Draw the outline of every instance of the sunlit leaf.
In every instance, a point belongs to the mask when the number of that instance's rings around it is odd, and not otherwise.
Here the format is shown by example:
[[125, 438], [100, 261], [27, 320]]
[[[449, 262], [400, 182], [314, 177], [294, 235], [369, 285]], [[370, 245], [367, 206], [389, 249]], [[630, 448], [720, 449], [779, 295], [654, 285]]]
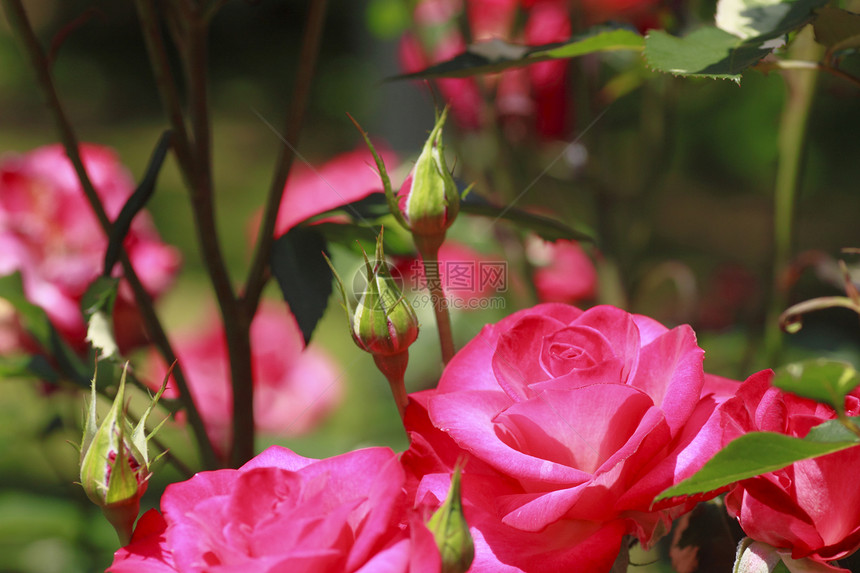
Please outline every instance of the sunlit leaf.
[[717, 27], [745, 40], [754, 40], [759, 43], [788, 33], [799, 28], [812, 19], [814, 9], [826, 5], [828, 0], [720, 0], [717, 5], [716, 18]]
[[739, 38], [723, 30], [713, 27], [704, 27], [682, 38], [672, 36], [665, 32], [657, 30], [650, 31], [645, 42], [645, 56], [648, 66], [655, 70], [676, 75], [732, 80], [739, 83], [742, 71], [756, 63], [770, 53], [771, 49], [745, 43]]
[[119, 280], [111, 277], [100, 276], [90, 285], [82, 298], [81, 307], [87, 322], [87, 332], [86, 339], [100, 355], [100, 358], [105, 359], [119, 358], [119, 350], [115, 338], [113, 326], [113, 310], [119, 288]]
[[752, 432], [741, 436], [731, 442], [703, 466], [696, 474], [661, 493], [655, 501], [677, 496], [716, 491], [730, 484], [762, 474], [778, 470], [798, 461], [821, 456], [860, 445], [860, 439], [835, 419], [812, 429], [804, 439], [771, 432]]
[[823, 359], [817, 359], [790, 364], [776, 371], [773, 382], [774, 386], [797, 395], [830, 405], [838, 412], [843, 413], [845, 396], [860, 384], [860, 376], [851, 364], [846, 362]]

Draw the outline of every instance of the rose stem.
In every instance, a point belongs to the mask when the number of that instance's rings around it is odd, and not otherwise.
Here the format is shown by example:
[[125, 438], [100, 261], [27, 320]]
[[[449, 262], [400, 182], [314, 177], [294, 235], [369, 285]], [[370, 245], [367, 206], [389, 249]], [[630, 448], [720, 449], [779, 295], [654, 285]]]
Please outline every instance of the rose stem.
[[441, 281], [438, 252], [445, 237], [414, 235], [414, 240], [424, 267], [424, 273], [432, 303], [439, 336], [443, 364], [447, 365], [455, 354], [451, 323], [447, 302]]
[[[50, 73], [47, 60], [24, 10], [20, 0], [3, 0], [3, 5], [12, 29], [30, 60], [32, 66], [36, 73], [37, 82], [56, 125], [66, 153], [74, 168], [86, 197], [106, 236], [110, 236], [111, 224], [88, 175], [79, 152], [77, 139], [60, 101]], [[126, 279], [131, 287], [143, 318], [147, 331], [166, 362], [170, 364], [176, 361], [176, 356], [154, 309], [151, 299], [139, 279], [125, 251], [121, 249], [120, 259]], [[217, 458], [198, 411], [191, 397], [186, 378], [178, 363], [174, 370], [174, 377], [193, 432], [200, 448], [203, 464], [209, 468], [217, 467]]]

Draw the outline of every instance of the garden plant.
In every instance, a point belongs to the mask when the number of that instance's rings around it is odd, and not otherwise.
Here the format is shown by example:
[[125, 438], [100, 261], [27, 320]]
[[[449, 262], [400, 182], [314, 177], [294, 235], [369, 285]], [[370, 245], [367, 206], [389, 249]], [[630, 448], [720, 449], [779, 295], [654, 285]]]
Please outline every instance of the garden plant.
[[0, 162], [0, 479], [0, 570], [20, 572], [586, 572], [860, 572], [860, 437], [860, 301], [857, 260], [860, 3], [855, 0], [312, 0], [139, 0], [112, 3], [0, 0], [5, 21], [0, 44], [3, 122]]

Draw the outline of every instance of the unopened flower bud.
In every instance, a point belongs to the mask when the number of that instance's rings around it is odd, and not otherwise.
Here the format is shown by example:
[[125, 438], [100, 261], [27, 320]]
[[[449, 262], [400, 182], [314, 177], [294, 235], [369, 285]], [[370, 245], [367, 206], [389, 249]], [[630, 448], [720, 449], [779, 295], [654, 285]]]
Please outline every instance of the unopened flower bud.
[[145, 421], [164, 389], [158, 393], [136, 426], [132, 427], [123, 408], [126, 373], [124, 369], [112, 407], [103, 421], [99, 424], [96, 417], [96, 377], [93, 378], [91, 394], [81, 447], [80, 472], [81, 484], [90, 500], [101, 508], [106, 517], [115, 529], [123, 545], [129, 543], [135, 520], [138, 516], [140, 499], [144, 493], [150, 476], [147, 440], [153, 435], [146, 436]]
[[455, 182], [446, 164], [442, 142], [442, 129], [447, 113], [447, 108], [439, 117], [425, 144], [412, 172], [400, 191], [402, 210], [409, 227], [414, 235], [429, 236], [439, 236], [441, 240], [459, 212], [460, 196]]
[[335, 274], [344, 299], [344, 305], [349, 316], [351, 334], [357, 345], [364, 350], [376, 356], [389, 356], [401, 354], [414, 342], [418, 334], [418, 321], [414, 310], [405, 298], [389, 270], [383, 251], [383, 235], [381, 230], [377, 240], [374, 260], [371, 262], [365, 254], [365, 269], [366, 285], [361, 293], [354, 310], [350, 310], [341, 278]]
[[433, 533], [442, 561], [441, 573], [465, 573], [471, 565], [474, 558], [474, 544], [463, 511], [460, 486], [461, 482], [461, 472], [458, 466], [452, 475], [450, 488], [446, 499], [442, 505], [433, 515], [427, 523], [428, 529]]
[[408, 363], [408, 349], [418, 336], [418, 321], [414, 309], [404, 297], [388, 269], [383, 250], [383, 234], [381, 230], [376, 243], [375, 259], [372, 264], [365, 255], [366, 284], [354, 311], [350, 309], [343, 283], [329, 261], [344, 300], [344, 306], [349, 317], [351, 335], [358, 346], [372, 355], [377, 366], [389, 382], [400, 416], [404, 417], [408, 399], [404, 384], [405, 371]]

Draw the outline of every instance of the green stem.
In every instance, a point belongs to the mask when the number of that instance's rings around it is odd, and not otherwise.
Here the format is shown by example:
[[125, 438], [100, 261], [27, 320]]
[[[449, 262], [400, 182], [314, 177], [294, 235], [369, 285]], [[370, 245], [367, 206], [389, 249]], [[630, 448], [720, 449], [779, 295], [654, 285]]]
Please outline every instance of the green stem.
[[[772, 269], [773, 274], [772, 291], [766, 319], [764, 343], [767, 363], [773, 366], [779, 365], [783, 339], [779, 324], [779, 316], [788, 304], [788, 294], [782, 278], [792, 259], [796, 198], [800, 183], [802, 160], [809, 116], [818, 74], [817, 70], [787, 70], [783, 72], [786, 84], [787, 94], [781, 118], [778, 145], [778, 162], [774, 198], [774, 237]], [[811, 26], [807, 26], [797, 35], [789, 49], [789, 57], [808, 61], [819, 59], [824, 49], [815, 43]]]
[[443, 364], [447, 365], [456, 353], [453, 338], [451, 322], [447, 301], [441, 279], [438, 255], [444, 237], [413, 235], [416, 247], [421, 257], [428, 289], [430, 293], [440, 341], [441, 353]]
[[392, 355], [383, 355], [373, 354], [373, 358], [377, 367], [385, 376], [389, 383], [390, 388], [396, 404], [401, 420], [405, 421], [406, 408], [408, 404], [408, 396], [405, 389], [405, 373], [408, 362], [408, 349], [398, 354]]
[[198, 11], [194, 10], [186, 17], [186, 49], [184, 55], [186, 78], [188, 87], [190, 116], [194, 139], [194, 183], [190, 191], [196, 230], [204, 264], [209, 275], [222, 316], [230, 361], [230, 371], [233, 403], [232, 408], [233, 439], [229, 463], [236, 468], [253, 457], [255, 433], [253, 399], [253, 376], [250, 343], [250, 329], [251, 317], [243, 313], [235, 294], [219, 243], [216, 222], [212, 176], [211, 137], [208, 96], [208, 20]]
[[291, 144], [283, 146], [271, 184], [257, 240], [253, 259], [246, 282], [246, 286], [242, 299], [245, 311], [250, 316], [255, 313], [261, 294], [269, 275], [266, 271], [268, 267], [276, 224], [285, 186], [294, 158], [293, 146], [297, 144], [308, 102], [325, 20], [326, 0], [313, 0], [309, 8], [299, 60], [296, 83], [284, 131], [284, 138]]
[[[57, 127], [61, 141], [78, 177], [85, 195], [105, 235], [109, 237], [112, 226], [85, 168], [79, 152], [77, 138], [59, 100], [44, 53], [32, 28], [20, 0], [3, 0], [3, 5], [12, 29], [29, 59], [49, 111]], [[148, 333], [168, 365], [176, 362], [176, 356], [155, 311], [152, 301], [139, 279], [126, 253], [122, 249], [120, 259], [125, 277], [131, 287]], [[200, 448], [203, 462], [206, 467], [217, 466], [214, 450], [205, 430], [205, 426], [192, 398], [182, 369], [178, 365], [174, 370], [174, 377], [191, 426]]]

